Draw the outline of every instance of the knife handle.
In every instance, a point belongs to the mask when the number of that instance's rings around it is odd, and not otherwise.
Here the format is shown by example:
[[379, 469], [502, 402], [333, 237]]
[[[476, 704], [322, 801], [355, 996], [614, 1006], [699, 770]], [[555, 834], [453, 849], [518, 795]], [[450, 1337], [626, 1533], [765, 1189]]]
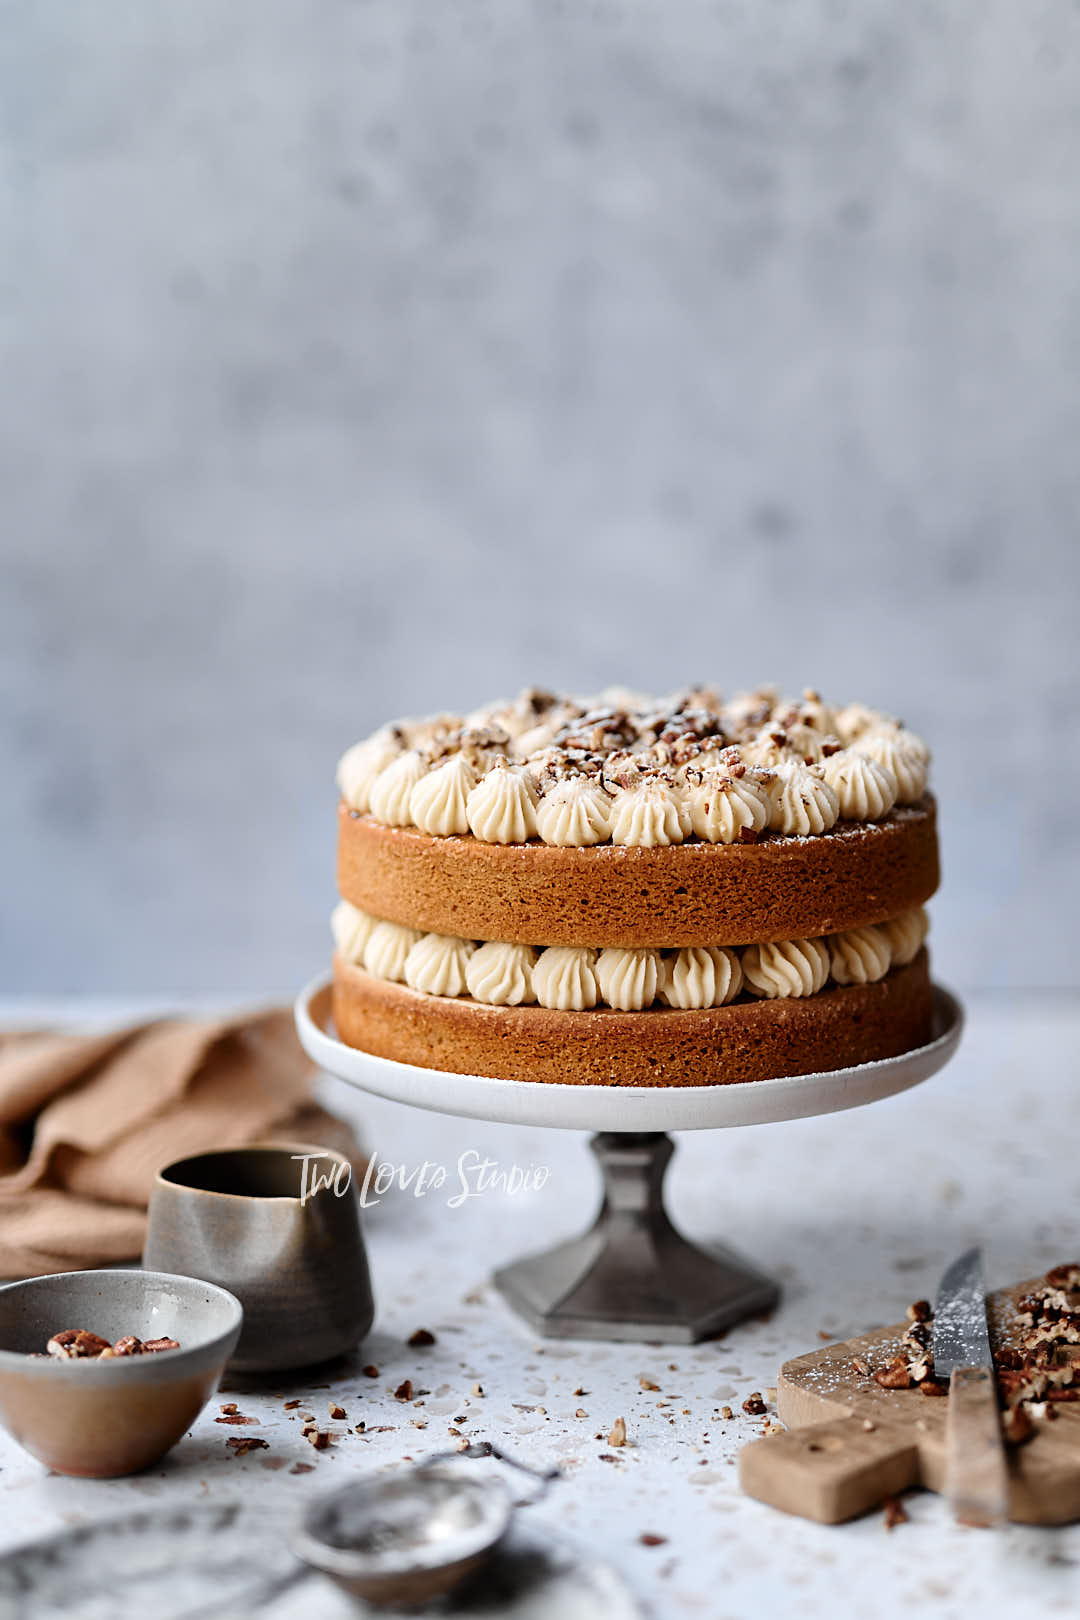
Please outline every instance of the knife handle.
[[1001, 1427], [995, 1378], [991, 1370], [981, 1367], [955, 1368], [951, 1375], [946, 1425], [946, 1493], [956, 1520], [968, 1526], [986, 1528], [1002, 1524], [1008, 1517], [1008, 1473]]

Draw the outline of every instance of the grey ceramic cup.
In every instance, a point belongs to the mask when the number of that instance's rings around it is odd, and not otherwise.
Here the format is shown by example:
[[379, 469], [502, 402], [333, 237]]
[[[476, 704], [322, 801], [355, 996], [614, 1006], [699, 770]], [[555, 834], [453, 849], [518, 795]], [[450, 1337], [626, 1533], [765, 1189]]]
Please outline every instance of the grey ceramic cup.
[[[307, 1366], [352, 1350], [369, 1330], [373, 1316], [372, 1293], [355, 1192], [348, 1181], [348, 1161], [334, 1151], [303, 1143], [207, 1152], [174, 1162], [157, 1173], [151, 1197], [143, 1266], [204, 1279], [229, 1289], [244, 1305], [244, 1326], [229, 1368], [242, 1371], [268, 1371]], [[319, 1178], [318, 1191], [311, 1192], [315, 1170]]]

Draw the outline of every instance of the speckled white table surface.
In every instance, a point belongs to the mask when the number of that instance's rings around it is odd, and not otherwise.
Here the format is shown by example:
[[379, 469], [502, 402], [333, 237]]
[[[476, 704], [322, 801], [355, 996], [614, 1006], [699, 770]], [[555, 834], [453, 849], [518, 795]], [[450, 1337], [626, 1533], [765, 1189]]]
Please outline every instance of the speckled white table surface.
[[[734, 1465], [739, 1448], [764, 1428], [740, 1409], [751, 1390], [769, 1391], [785, 1357], [898, 1318], [911, 1299], [932, 1291], [943, 1262], [974, 1239], [986, 1244], [989, 1284], [1004, 1284], [1075, 1256], [1075, 1203], [1080, 1190], [1080, 1007], [1067, 1000], [973, 1001], [962, 1051], [949, 1069], [917, 1090], [846, 1115], [681, 1137], [668, 1182], [669, 1208], [688, 1235], [727, 1241], [780, 1278], [784, 1299], [774, 1315], [695, 1348], [538, 1341], [504, 1306], [487, 1281], [493, 1266], [583, 1228], [597, 1203], [597, 1175], [584, 1138], [556, 1131], [492, 1126], [404, 1109], [326, 1082], [330, 1105], [356, 1118], [368, 1148], [389, 1166], [445, 1165], [447, 1184], [421, 1196], [397, 1188], [364, 1214], [377, 1300], [376, 1326], [354, 1365], [337, 1374], [276, 1380], [260, 1389], [238, 1381], [221, 1394], [260, 1422], [241, 1429], [216, 1425], [217, 1399], [161, 1467], [131, 1479], [95, 1483], [52, 1476], [0, 1436], [0, 1548], [136, 1506], [242, 1496], [298, 1511], [322, 1485], [455, 1444], [449, 1429], [495, 1442], [528, 1462], [559, 1465], [564, 1476], [531, 1515], [576, 1538], [621, 1571], [649, 1614], [734, 1620], [753, 1615], [946, 1617], [1075, 1613], [1080, 1582], [1080, 1527], [973, 1532], [952, 1526], [940, 1498], [918, 1491], [905, 1498], [910, 1521], [886, 1532], [879, 1512], [844, 1527], [823, 1527], [779, 1514], [741, 1495]], [[550, 1170], [545, 1188], [511, 1195], [491, 1189], [450, 1208], [462, 1154]], [[328, 1450], [316, 1454], [283, 1402], [299, 1396], [335, 1435]], [[233, 1458], [225, 1440], [235, 1434], [263, 1437], [269, 1448]], [[97, 1018], [133, 1009], [99, 1004], [58, 1009]], [[616, 1449], [605, 1438], [616, 1418], [625, 1417], [628, 1443]], [[433, 1347], [409, 1348], [407, 1338], [421, 1326], [436, 1335]], [[58, 1010], [0, 1003], [0, 1018]], [[346, 1420], [329, 1420], [331, 1400], [346, 1409]], [[409, 1379], [412, 1401], [394, 1394]]]

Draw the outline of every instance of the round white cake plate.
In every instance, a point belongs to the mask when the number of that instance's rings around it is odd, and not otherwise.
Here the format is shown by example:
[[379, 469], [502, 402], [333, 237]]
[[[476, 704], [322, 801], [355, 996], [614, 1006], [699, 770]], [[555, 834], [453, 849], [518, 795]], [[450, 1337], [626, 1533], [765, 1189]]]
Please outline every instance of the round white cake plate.
[[301, 991], [294, 1008], [301, 1045], [320, 1068], [370, 1093], [413, 1106], [486, 1121], [588, 1130], [604, 1177], [603, 1202], [593, 1227], [583, 1236], [501, 1269], [494, 1278], [501, 1292], [538, 1332], [552, 1336], [692, 1343], [777, 1303], [776, 1283], [726, 1249], [701, 1250], [680, 1235], [664, 1211], [661, 1183], [674, 1146], [666, 1132], [771, 1123], [854, 1108], [902, 1092], [930, 1078], [953, 1056], [961, 1037], [964, 1015], [959, 1001], [941, 985], [933, 988], [932, 1040], [897, 1057], [821, 1073], [701, 1087], [639, 1087], [552, 1084], [448, 1073], [377, 1057], [342, 1043], [332, 1031], [330, 979], [321, 975]]

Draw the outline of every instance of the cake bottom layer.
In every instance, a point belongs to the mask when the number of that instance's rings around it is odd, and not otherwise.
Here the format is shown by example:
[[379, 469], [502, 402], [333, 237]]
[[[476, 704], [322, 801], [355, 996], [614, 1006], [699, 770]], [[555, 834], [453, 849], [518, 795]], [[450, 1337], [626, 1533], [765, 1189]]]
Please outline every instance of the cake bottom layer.
[[611, 1010], [559, 1011], [537, 1006], [489, 1006], [467, 999], [438, 998], [372, 976], [334, 957], [333, 1018], [341, 1041], [374, 1055], [430, 1069], [516, 1080], [615, 1086], [703, 1086], [819, 1072], [892, 1057], [930, 1041], [931, 991], [927, 950], [923, 947], [913, 961], [873, 983], [832, 988], [809, 997], [746, 1001], [703, 1009], [650, 1008], [637, 1013]]

